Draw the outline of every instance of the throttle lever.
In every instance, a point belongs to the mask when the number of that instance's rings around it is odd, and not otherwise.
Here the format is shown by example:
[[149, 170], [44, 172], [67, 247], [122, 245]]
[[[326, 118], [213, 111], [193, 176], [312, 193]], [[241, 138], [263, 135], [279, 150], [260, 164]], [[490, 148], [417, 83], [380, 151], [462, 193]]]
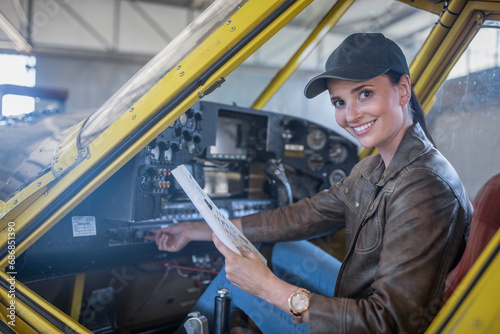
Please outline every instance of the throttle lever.
[[187, 333], [188, 334], [209, 334], [208, 326], [208, 322], [206, 317], [200, 314], [200, 312], [192, 312], [188, 314], [189, 320], [188, 318], [184, 324], [184, 327]]

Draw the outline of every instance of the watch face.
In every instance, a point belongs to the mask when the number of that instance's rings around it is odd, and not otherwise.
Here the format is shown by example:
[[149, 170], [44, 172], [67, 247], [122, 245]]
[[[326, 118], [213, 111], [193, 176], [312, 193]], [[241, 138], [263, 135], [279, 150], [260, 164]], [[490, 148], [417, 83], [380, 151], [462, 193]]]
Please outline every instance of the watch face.
[[308, 308], [309, 304], [309, 300], [308, 296], [304, 293], [300, 292], [296, 292], [291, 298], [291, 305], [293, 308], [295, 312], [302, 312]]

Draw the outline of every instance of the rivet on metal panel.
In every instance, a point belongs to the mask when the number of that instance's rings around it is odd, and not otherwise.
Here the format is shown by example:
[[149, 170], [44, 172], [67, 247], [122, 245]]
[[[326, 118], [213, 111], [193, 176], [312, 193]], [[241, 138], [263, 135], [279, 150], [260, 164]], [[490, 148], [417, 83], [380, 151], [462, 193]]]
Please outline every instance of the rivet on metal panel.
[[181, 69], [181, 65], [179, 65], [175, 68], [178, 70]]
[[229, 25], [231, 22], [231, 20], [228, 20], [226, 23], [226, 25]]
[[15, 199], [13, 203], [16, 204], [17, 204], [18, 201], [16, 200]]
[[38, 181], [37, 186], [41, 186], [41, 182], [39, 182]]
[[473, 319], [471, 323], [471, 327], [475, 329], [476, 330], [481, 329], [479, 328], [483, 327], [483, 323], [481, 319], [475, 318], [477, 319]]
[[136, 117], [135, 113], [133, 116], [132, 114], [132, 119], [133, 121]]
[[231, 27], [230, 31], [232, 32], [235, 31], [236, 28], [234, 27], [235, 26]]
[[135, 109], [132, 107], [130, 109], [129, 107], [129, 112], [131, 112]]
[[179, 74], [181, 78], [184, 74], [184, 71], [181, 71], [183, 72], [179, 72], [181, 73]]

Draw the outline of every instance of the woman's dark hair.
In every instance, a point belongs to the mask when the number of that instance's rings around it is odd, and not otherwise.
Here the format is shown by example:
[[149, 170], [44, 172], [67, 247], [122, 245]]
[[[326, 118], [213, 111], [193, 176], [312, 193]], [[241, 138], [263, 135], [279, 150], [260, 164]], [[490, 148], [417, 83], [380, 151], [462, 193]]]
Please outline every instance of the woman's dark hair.
[[[419, 123], [428, 139], [430, 140], [433, 145], [435, 145], [433, 140], [427, 128], [425, 120], [425, 115], [422, 107], [417, 97], [412, 88], [411, 89], [411, 98], [409, 102], [409, 107], [412, 114], [413, 123]], [[396, 71], [390, 70], [383, 75], [387, 76], [392, 84], [395, 85], [399, 83], [401, 79], [402, 75]]]

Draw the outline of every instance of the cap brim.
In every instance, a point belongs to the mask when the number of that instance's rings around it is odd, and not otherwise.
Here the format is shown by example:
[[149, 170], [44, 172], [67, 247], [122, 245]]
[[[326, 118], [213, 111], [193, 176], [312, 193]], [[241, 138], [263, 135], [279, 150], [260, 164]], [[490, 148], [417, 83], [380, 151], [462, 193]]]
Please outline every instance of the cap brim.
[[369, 66], [371, 67], [355, 66], [344, 66], [333, 68], [311, 79], [305, 87], [304, 92], [305, 97], [309, 99], [315, 97], [327, 89], [327, 79], [338, 79], [356, 82], [370, 80], [389, 71], [389, 68], [377, 67]]

